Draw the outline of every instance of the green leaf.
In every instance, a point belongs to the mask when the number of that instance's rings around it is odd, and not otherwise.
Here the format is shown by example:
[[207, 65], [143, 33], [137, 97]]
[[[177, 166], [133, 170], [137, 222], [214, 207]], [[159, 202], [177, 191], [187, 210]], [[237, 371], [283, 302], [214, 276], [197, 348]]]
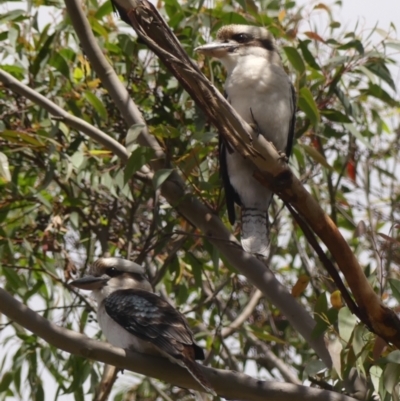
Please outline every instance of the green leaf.
[[113, 12], [113, 7], [111, 1], [107, 1], [103, 3], [96, 12], [95, 14], [95, 18], [98, 20], [101, 20], [104, 16], [109, 14]]
[[296, 70], [301, 74], [305, 73], [305, 65], [303, 60], [297, 49], [296, 49], [292, 47], [283, 47], [283, 49], [289, 61]]
[[400, 365], [398, 364], [392, 363], [388, 363], [385, 367], [383, 374], [383, 381], [384, 387], [388, 393], [392, 394], [396, 385], [399, 383], [400, 373]]
[[333, 167], [329, 165], [329, 164], [323, 155], [316, 149], [315, 148], [308, 145], [303, 144], [299, 144], [305, 151], [310, 157], [311, 157], [318, 163], [332, 171], [333, 171]]
[[326, 315], [328, 311], [328, 306], [325, 292], [324, 294], [323, 292], [318, 298], [315, 305], [314, 310], [314, 318], [316, 322], [316, 326], [314, 328], [312, 332], [312, 338], [316, 338], [320, 336], [329, 326], [329, 324], [327, 320]]
[[263, 329], [253, 325], [249, 326], [252, 330], [252, 331], [256, 336], [258, 338], [264, 341], [269, 342], [275, 342], [279, 344], [285, 345], [287, 343], [285, 341], [271, 334], [270, 334]]
[[394, 296], [398, 303], [400, 303], [400, 280], [389, 278], [388, 281], [392, 291], [392, 295]]
[[304, 378], [312, 377], [319, 373], [320, 372], [326, 369], [325, 365], [322, 361], [318, 360], [311, 360], [306, 363], [304, 369]]
[[156, 189], [158, 189], [171, 174], [174, 170], [172, 169], [162, 169], [160, 170], [159, 170], [154, 174], [152, 182], [153, 182], [153, 187]]
[[10, 182], [11, 180], [11, 175], [9, 169], [9, 164], [7, 156], [4, 153], [0, 152], [0, 177], [2, 177], [5, 181]]
[[385, 91], [381, 86], [374, 84], [370, 83], [369, 88], [365, 90], [360, 90], [361, 93], [369, 95], [381, 100], [382, 101], [392, 107], [394, 107], [398, 106], [398, 102]]
[[299, 46], [303, 55], [304, 60], [306, 61], [309, 66], [316, 70], [321, 70], [321, 68], [315, 59], [315, 58], [308, 48], [308, 44], [312, 41], [309, 40], [303, 41], [299, 40]]
[[371, 366], [370, 371], [370, 375], [373, 386], [376, 392], [379, 393], [380, 387], [379, 385], [383, 370], [378, 366], [374, 365], [375, 366]]
[[68, 64], [64, 57], [58, 52], [54, 52], [56, 53], [53, 53], [49, 61], [49, 65], [50, 65], [55, 68], [64, 76], [69, 80], [70, 80], [70, 69]]
[[364, 324], [357, 324], [354, 330], [354, 334], [352, 344], [355, 356], [359, 358], [360, 360], [360, 355], [364, 348], [367, 346], [371, 339], [371, 338], [369, 334], [371, 333], [366, 329]]
[[101, 25], [99, 21], [93, 16], [89, 16], [88, 19], [90, 23], [92, 30], [100, 36], [106, 39], [108, 38], [108, 32], [105, 28], [105, 27]]
[[35, 401], [44, 401], [45, 397], [43, 388], [41, 384], [38, 384], [36, 389], [35, 396]]
[[372, 62], [365, 64], [365, 67], [369, 70], [374, 74], [383, 80], [394, 90], [396, 90], [396, 86], [391, 76], [391, 74], [389, 70], [386, 65], [385, 65], [383, 60], [379, 60], [379, 61]]
[[6, 391], [9, 387], [12, 381], [13, 377], [12, 373], [8, 372], [5, 372], [3, 376], [0, 383], [0, 393]]
[[380, 358], [380, 362], [391, 363], [399, 364], [400, 366], [400, 350], [394, 350], [385, 357], [381, 359]]
[[319, 121], [320, 117], [318, 109], [311, 92], [307, 87], [304, 87], [300, 89], [299, 94], [298, 104], [300, 108], [306, 115], [310, 120], [313, 125], [317, 125]]
[[354, 124], [350, 123], [345, 123], [344, 126], [355, 138], [359, 140], [367, 147], [371, 150], [373, 150], [373, 148], [372, 146], [367, 140], [357, 129]]
[[[16, 21], [16, 20], [20, 21], [27, 18], [26, 13], [26, 11], [21, 9], [16, 9], [18, 10], [13, 10], [4, 14], [3, 13], [0, 17], [0, 25], [4, 23], [7, 23], [11, 21]], [[5, 4], [2, 2], [1, 2], [1, 3]]]
[[356, 318], [351, 312], [348, 307], [344, 307], [340, 309], [338, 316], [338, 325], [340, 336], [345, 342], [349, 343], [354, 329], [357, 323], [357, 319]]
[[1, 69], [9, 73], [19, 80], [21, 80], [23, 79], [25, 74], [25, 70], [19, 66], [13, 65], [4, 64], [0, 66], [0, 70]]
[[124, 186], [128, 182], [131, 177], [143, 166], [151, 160], [154, 155], [154, 151], [150, 148], [142, 146], [134, 150], [131, 154], [126, 164], [124, 171]]
[[350, 119], [344, 114], [337, 110], [331, 109], [324, 109], [326, 110], [321, 110], [321, 115], [325, 117], [330, 121], [337, 122], [346, 123], [350, 123], [353, 121]]
[[36, 76], [41, 68], [42, 64], [45, 60], [50, 54], [51, 46], [55, 37], [54, 33], [47, 38], [36, 57], [32, 65], [31, 66], [30, 70], [33, 75]]
[[[352, 104], [350, 100], [344, 93], [336, 84], [333, 88], [333, 91], [339, 99], [345, 109], [346, 115], [347, 120], [349, 115], [354, 117]], [[343, 122], [342, 120], [338, 122]], [[350, 122], [352, 121], [347, 121]]]
[[125, 142], [127, 151], [129, 152], [133, 151], [133, 150], [137, 144], [137, 139], [142, 131], [146, 126], [143, 124], [136, 124], [131, 126], [128, 130], [126, 137], [126, 141]]
[[4, 268], [2, 269], [3, 275], [6, 279], [7, 287], [11, 287], [15, 292], [20, 293], [20, 291], [25, 292], [26, 290], [26, 286], [24, 282], [23, 278], [21, 278], [15, 270], [11, 268]]
[[385, 46], [393, 48], [396, 50], [400, 51], [400, 41], [385, 41]]
[[87, 90], [84, 93], [85, 98], [86, 98], [96, 111], [102, 119], [107, 119], [108, 115], [107, 116], [107, 111], [105, 107], [99, 97], [95, 95], [91, 92]]
[[343, 50], [349, 50], [347, 49], [353, 48], [357, 50], [361, 55], [364, 54], [364, 48], [360, 40], [356, 39], [354, 40], [352, 40], [345, 44], [338, 47], [338, 49]]

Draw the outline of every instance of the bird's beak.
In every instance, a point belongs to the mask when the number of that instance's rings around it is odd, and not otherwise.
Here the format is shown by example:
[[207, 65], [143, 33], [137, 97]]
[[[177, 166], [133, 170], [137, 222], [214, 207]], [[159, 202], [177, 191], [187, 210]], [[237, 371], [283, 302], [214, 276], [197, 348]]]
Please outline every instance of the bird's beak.
[[211, 43], [200, 46], [194, 49], [197, 52], [202, 53], [208, 56], [217, 58], [221, 58], [225, 56], [228, 52], [232, 52], [237, 46], [237, 44], [222, 42], [216, 41]]
[[88, 290], [95, 290], [100, 289], [105, 285], [106, 285], [109, 280], [109, 277], [97, 277], [91, 276], [89, 275], [84, 277], [77, 280], [72, 281], [70, 284], [71, 285], [81, 289]]

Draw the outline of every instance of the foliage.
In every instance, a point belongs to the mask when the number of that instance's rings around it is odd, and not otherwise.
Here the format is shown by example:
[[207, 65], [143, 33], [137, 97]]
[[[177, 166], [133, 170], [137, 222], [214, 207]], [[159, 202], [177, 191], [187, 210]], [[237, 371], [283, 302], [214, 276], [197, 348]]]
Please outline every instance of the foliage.
[[[329, 277], [298, 228], [276, 198], [273, 205], [273, 229], [274, 255], [269, 265], [309, 312], [315, 311], [316, 333], [326, 331], [336, 342], [335, 370], [323, 369], [314, 352], [275, 306], [261, 299], [244, 325], [224, 339], [220, 330], [237, 317], [255, 294], [248, 282], [221, 259], [217, 251], [159, 195], [157, 180], [150, 184], [139, 172], [153, 156], [152, 151], [132, 143], [140, 127], [127, 127], [79, 47], [74, 29], [60, 1], [30, 2], [30, 11], [3, 6], [0, 19], [1, 67], [76, 116], [101, 129], [134, 152], [126, 168], [109, 151], [2, 85], [0, 93], [0, 282], [4, 288], [50, 320], [100, 338], [91, 300], [67, 286], [68, 280], [83, 273], [97, 256], [108, 253], [144, 263], [153, 282], [188, 316], [198, 342], [210, 351], [209, 365], [248, 372], [254, 376], [282, 379], [282, 372], [263, 357], [261, 346], [265, 344], [299, 378], [343, 391], [343, 380], [354, 366], [368, 377], [369, 397], [375, 390], [383, 400], [395, 399], [400, 367], [399, 352], [384, 346], [343, 307]], [[390, 32], [376, 46], [356, 32], [344, 31], [334, 16], [337, 9], [318, 4], [312, 13], [322, 12], [328, 21], [323, 33], [304, 30], [305, 11], [292, 1], [188, 2], [166, 1], [157, 5], [187, 52], [195, 58], [193, 48], [213, 36], [218, 28], [227, 23], [253, 23], [269, 27], [282, 47], [282, 57], [296, 87], [299, 107], [294, 151], [291, 166], [348, 239], [371, 282], [388, 305], [393, 306], [400, 300], [399, 238], [398, 135], [394, 116], [399, 106], [394, 94], [395, 85], [390, 73], [391, 51], [400, 47]], [[88, 19], [103, 50], [143, 114], [151, 132], [158, 140], [172, 165], [185, 179], [189, 189], [228, 224], [218, 171], [216, 134], [176, 80], [114, 14], [109, 2], [101, 4], [94, 0], [86, 2]], [[55, 350], [19, 326], [2, 319], [0, 399], [45, 399], [43, 371], [55, 382], [55, 400], [66, 394], [74, 394], [70, 399], [83, 400], [86, 393], [93, 393], [102, 373], [99, 364]], [[175, 400], [186, 398], [188, 391], [140, 377], [131, 382], [128, 393], [117, 384], [113, 396], [117, 400], [158, 400], [158, 387]], [[204, 73], [222, 90], [224, 71], [216, 61], [199, 60]], [[51, 17], [40, 17], [51, 6]]]

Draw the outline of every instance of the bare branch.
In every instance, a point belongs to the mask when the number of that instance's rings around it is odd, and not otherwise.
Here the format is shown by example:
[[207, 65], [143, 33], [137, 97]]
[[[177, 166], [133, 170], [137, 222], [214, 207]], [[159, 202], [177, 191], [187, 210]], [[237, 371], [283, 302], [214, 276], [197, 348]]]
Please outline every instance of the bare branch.
[[[264, 264], [254, 256], [243, 251], [237, 240], [226, 228], [218, 217], [206, 206], [186, 191], [185, 183], [175, 170], [164, 183], [161, 188], [161, 193], [176, 210], [195, 226], [201, 230], [207, 238], [224, 256], [229, 263], [249, 279], [287, 318], [295, 329], [302, 335], [323, 361], [327, 367], [331, 367], [331, 359], [326, 347], [322, 336], [316, 338], [311, 334], [316, 323], [305, 310], [291, 295]], [[64, 0], [72, 21], [75, 27], [85, 26], [78, 29], [77, 33], [83, 48], [91, 63], [102, 78], [102, 83], [109, 91], [121, 113], [127, 121], [143, 122], [143, 117], [136, 121], [135, 116], [131, 115], [128, 120], [128, 110], [123, 108], [120, 102], [112, 96], [120, 97], [128, 101], [129, 95], [120, 81], [113, 80], [115, 72], [111, 72], [110, 67], [102, 52], [99, 48], [78, 0]], [[236, 114], [237, 120], [236, 129], [244, 130], [242, 122], [252, 131], [250, 127]], [[163, 167], [162, 162], [151, 162], [152, 168], [156, 170]], [[209, 85], [202, 73], [197, 69], [197, 74]], [[141, 142], [152, 146], [147, 137]], [[223, 98], [219, 95], [227, 106], [228, 113], [232, 110]], [[264, 140], [267, 147], [273, 149], [272, 145]], [[118, 91], [110, 90], [113, 86], [118, 86]], [[91, 51], [90, 46], [96, 46], [96, 51]], [[157, 142], [156, 151], [160, 152]], [[193, 66], [191, 62], [188, 67]], [[218, 93], [215, 88], [213, 92]]]
[[[99, 361], [148, 376], [155, 377], [181, 387], [190, 388], [201, 391], [201, 387], [186, 370], [177, 365], [170, 362], [165, 358], [159, 358], [114, 347], [106, 343], [90, 339], [86, 336], [58, 326], [45, 319], [17, 300], [0, 287], [0, 312], [43, 339], [55, 347], [75, 355]], [[299, 401], [354, 401], [353, 398], [333, 392], [286, 383], [269, 382], [253, 379], [246, 375], [224, 370], [202, 367], [204, 373], [219, 395], [228, 399], [255, 401], [291, 401], [295, 399]]]
[[96, 389], [94, 397], [93, 396], [93, 401], [107, 401], [111, 392], [113, 386], [116, 380], [117, 380], [118, 370], [115, 366], [105, 364], [101, 380]]
[[11, 75], [0, 68], [0, 81], [7, 87], [13, 91], [29, 99], [36, 104], [42, 107], [52, 115], [60, 118], [69, 126], [79, 131], [84, 133], [101, 144], [106, 148], [110, 150], [122, 160], [127, 162], [128, 154], [124, 146], [120, 144], [108, 135], [83, 120], [73, 116], [47, 98], [36, 91], [23, 84]]
[[223, 328], [221, 332], [221, 337], [224, 338], [230, 335], [235, 331], [242, 326], [244, 322], [248, 319], [253, 312], [259, 301], [263, 297], [262, 291], [256, 290], [246, 306], [242, 311], [240, 315], [227, 327]]
[[271, 189], [303, 216], [309, 225], [328, 248], [346, 279], [355, 299], [362, 316], [372, 330], [388, 341], [400, 348], [400, 320], [394, 312], [383, 304], [371, 286], [354, 254], [334, 223], [296, 177], [279, 155], [275, 148], [261, 135], [256, 135], [248, 124], [244, 122], [223, 97], [210, 83], [193, 63], [180, 45], [178, 41], [153, 4], [145, 0], [116, 0], [124, 15], [124, 19], [130, 21], [132, 26], [143, 41], [154, 51], [196, 102], [219, 132], [242, 156], [251, 160], [255, 164], [254, 175], [261, 184]]
[[156, 159], [164, 159], [164, 154], [160, 146], [155, 138], [148, 134], [147, 126], [141, 113], [136, 105], [129, 96], [129, 94], [112, 67], [104, 56], [103, 51], [98, 44], [92, 32], [90, 25], [85, 16], [80, 2], [75, 0], [65, 0], [65, 4], [73, 26], [77, 34], [86, 55], [91, 62], [91, 65], [107, 90], [128, 126], [129, 127], [136, 124], [141, 124], [144, 126], [138, 139], [139, 144], [150, 147], [155, 151]]

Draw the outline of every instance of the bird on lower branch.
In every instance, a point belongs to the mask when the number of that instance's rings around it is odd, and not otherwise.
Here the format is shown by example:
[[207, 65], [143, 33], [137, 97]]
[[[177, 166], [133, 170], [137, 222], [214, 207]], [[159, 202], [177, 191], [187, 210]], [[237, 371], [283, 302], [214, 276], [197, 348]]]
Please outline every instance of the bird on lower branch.
[[[228, 25], [220, 29], [214, 42], [195, 48], [196, 51], [218, 59], [228, 71], [224, 89], [228, 100], [232, 106], [245, 121], [254, 127], [257, 133], [262, 135], [275, 146], [278, 151], [289, 157], [292, 149], [295, 121], [295, 91], [284, 69], [273, 36], [266, 28], [247, 25]], [[229, 220], [232, 226], [235, 222], [235, 203], [241, 206], [241, 242], [245, 251], [268, 256], [270, 240], [268, 210], [272, 199], [273, 193], [258, 182], [253, 176], [255, 168], [253, 164], [245, 159], [220, 136], [219, 152], [221, 177], [224, 185]]]
[[112, 345], [142, 353], [161, 355], [187, 369], [196, 381], [209, 393], [215, 393], [196, 361], [204, 359], [204, 352], [194, 341], [192, 333], [184, 316], [168, 303], [154, 293], [151, 285], [145, 276], [144, 268], [136, 263], [123, 259], [113, 257], [97, 259], [90, 267], [89, 275], [69, 283], [75, 287], [86, 290], [92, 290], [92, 294], [98, 305], [97, 315], [99, 324], [106, 338]]

